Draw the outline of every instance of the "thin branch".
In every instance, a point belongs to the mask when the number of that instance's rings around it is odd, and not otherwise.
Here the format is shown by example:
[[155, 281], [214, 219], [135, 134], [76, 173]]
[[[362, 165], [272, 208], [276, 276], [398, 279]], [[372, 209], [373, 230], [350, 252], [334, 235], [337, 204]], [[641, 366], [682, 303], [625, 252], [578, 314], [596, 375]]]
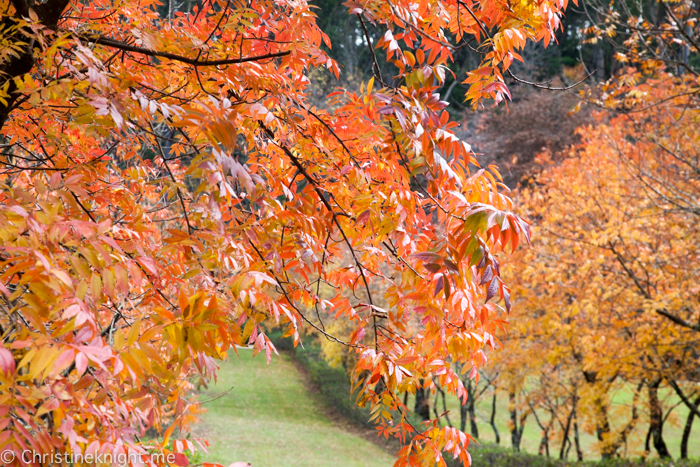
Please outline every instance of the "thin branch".
[[378, 80], [384, 87], [391, 87], [384, 82], [375, 52], [367, 29], [364, 21], [360, 14], [356, 14], [359, 20], [365, 35], [366, 40], [373, 60], [374, 75]]
[[215, 60], [199, 60], [167, 52], [157, 51], [141, 47], [135, 46], [103, 36], [96, 36], [78, 33], [73, 33], [79, 38], [86, 41], [111, 47], [126, 51], [137, 53], [144, 55], [168, 59], [184, 63], [195, 66], [219, 66], [249, 62], [253, 62], [285, 56], [292, 52], [287, 51], [272, 53], [256, 56]]

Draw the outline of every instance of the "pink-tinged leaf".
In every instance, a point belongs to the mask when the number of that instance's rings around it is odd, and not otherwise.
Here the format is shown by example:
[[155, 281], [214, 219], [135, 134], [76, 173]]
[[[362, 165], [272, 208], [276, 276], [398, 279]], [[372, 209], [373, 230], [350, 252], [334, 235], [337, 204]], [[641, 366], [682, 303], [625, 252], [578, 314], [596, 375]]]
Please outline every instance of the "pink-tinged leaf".
[[75, 351], [72, 349], [68, 349], [61, 354], [52, 364], [52, 375], [56, 375], [62, 371], [66, 368], [73, 362]]
[[65, 284], [69, 287], [73, 285], [70, 276], [65, 271], [58, 269], [52, 269], [51, 271], [53, 275], [54, 275]]
[[146, 257], [142, 256], [142, 257], [137, 258], [137, 262], [140, 264], [152, 274], [156, 276], [158, 272], [155, 261], [151, 258]]
[[419, 252], [421, 253], [416, 253], [411, 256], [425, 263], [434, 263], [440, 261], [443, 257], [438, 254], [430, 252]]
[[352, 341], [353, 344], [361, 341], [365, 335], [366, 331], [365, 328], [360, 328], [357, 332], [354, 338]]
[[[205, 440], [203, 440], [195, 439], [195, 441], [202, 449], [205, 453], [208, 453], [208, 442]], [[212, 465], [221, 465], [219, 464], [209, 464]], [[206, 463], [202, 465], [207, 465]], [[195, 451], [193, 450], [192, 450], [193, 452]]]
[[269, 364], [271, 360], [271, 350], [272, 352], [270, 345], [272, 345], [272, 344], [268, 342], [268, 345], [266, 345], [266, 358], [267, 364]]
[[[28, 217], [28, 212], [20, 206], [15, 205], [5, 209], [16, 214], [24, 218]], [[55, 172], [55, 174], [59, 174], [60, 177], [60, 172]]]
[[370, 211], [366, 210], [357, 217], [356, 224], [364, 225], [370, 217]]
[[266, 274], [258, 271], [251, 271], [247, 273], [249, 277], [253, 277], [255, 282], [255, 287], [260, 287], [264, 281], [272, 285], [277, 285], [276, 281], [273, 278]]
[[6, 375], [13, 375], [16, 369], [16, 364], [12, 353], [7, 349], [3, 347], [0, 347], [0, 370]]
[[78, 375], [82, 376], [85, 372], [87, 368], [87, 365], [88, 361], [85, 355], [81, 352], [77, 354], [75, 361], [76, 371], [77, 369]]
[[61, 172], [56, 171], [58, 172], [54, 172], [50, 178], [49, 184], [52, 190], [53, 189], [57, 189], [60, 184], [62, 179]]
[[76, 303], [66, 308], [63, 314], [63, 319], [70, 319], [81, 311], [80, 305]]
[[85, 451], [85, 455], [88, 456], [88, 455], [93, 456], [97, 453], [100, 447], [100, 442], [96, 440], [91, 443], [90, 443]]

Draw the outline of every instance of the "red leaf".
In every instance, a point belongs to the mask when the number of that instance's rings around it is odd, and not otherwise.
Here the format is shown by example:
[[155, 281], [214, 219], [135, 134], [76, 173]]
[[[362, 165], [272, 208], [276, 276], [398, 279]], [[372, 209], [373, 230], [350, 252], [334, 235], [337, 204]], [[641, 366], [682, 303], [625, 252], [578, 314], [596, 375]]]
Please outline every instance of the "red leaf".
[[3, 347], [0, 347], [0, 370], [7, 375], [14, 374], [16, 368], [16, 364], [12, 353], [7, 349]]
[[179, 466], [184, 467], [189, 465], [189, 461], [186, 455], [185, 455], [181, 453], [172, 453], [172, 454], [174, 458], [174, 464]]

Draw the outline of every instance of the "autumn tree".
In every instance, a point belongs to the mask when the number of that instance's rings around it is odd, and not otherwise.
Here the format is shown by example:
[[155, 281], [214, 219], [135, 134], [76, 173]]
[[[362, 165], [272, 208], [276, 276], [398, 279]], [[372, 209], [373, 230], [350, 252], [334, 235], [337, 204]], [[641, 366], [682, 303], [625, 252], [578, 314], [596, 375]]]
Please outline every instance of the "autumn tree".
[[[516, 216], [494, 169], [480, 170], [468, 144], [459, 140], [436, 92], [443, 85], [454, 50], [474, 46], [481, 54], [480, 66], [463, 75], [474, 105], [487, 97], [500, 101], [509, 95], [503, 76], [527, 40], [550, 42], [567, 1], [501, 2], [464, 0], [347, 2], [347, 11], [359, 21], [372, 59], [372, 77], [357, 93], [340, 89], [328, 97], [330, 111], [310, 105], [308, 71], [321, 66], [337, 76], [342, 68], [323, 51], [322, 42], [331, 47], [306, 1], [208, 0], [179, 9], [153, 2], [4, 0], [0, 9], [3, 46], [0, 56], [0, 240], [1, 347], [0, 352], [0, 445], [18, 454], [28, 446], [40, 453], [114, 453], [179, 452], [194, 446], [173, 440], [197, 415], [190, 379], [216, 377], [217, 361], [237, 345], [251, 345], [269, 358], [277, 352], [265, 333], [264, 323], [279, 323], [297, 344], [302, 329], [311, 327], [328, 339], [357, 351], [355, 372], [360, 404], [369, 404], [382, 433], [405, 441], [396, 465], [441, 465], [443, 451], [467, 463], [468, 435], [432, 421], [421, 427], [411, 426], [399, 396], [434, 378], [442, 388], [465, 399], [466, 392], [452, 365], [459, 362], [475, 372], [486, 363], [484, 347], [493, 345], [511, 296], [500, 274], [500, 252], [530, 238], [527, 224]], [[326, 320], [345, 320], [354, 330], [347, 341], [325, 330]], [[382, 49], [397, 73], [384, 75], [374, 49]], [[368, 22], [383, 31], [376, 44], [367, 33]], [[321, 284], [335, 291], [329, 299], [319, 292]], [[385, 291], [380, 298], [372, 293], [375, 283]]]
[[[582, 144], [572, 149], [563, 162], [543, 156], [542, 163], [547, 169], [518, 198], [537, 227], [539, 242], [515, 262], [515, 293], [521, 297], [517, 319], [512, 320], [513, 335], [504, 346], [524, 350], [520, 356], [507, 351], [498, 355], [509, 369], [536, 362], [530, 375], [530, 398], [538, 409], [555, 416], [551, 398], [568, 395], [558, 417], [570, 414], [598, 438], [602, 457], [618, 456], [633, 431], [646, 422], [645, 452], [653, 447], [661, 458], [671, 455], [662, 431], [668, 412], [660, 395], [664, 389], [672, 390], [690, 412], [681, 444], [681, 455], [685, 457], [694, 416], [699, 415], [695, 401], [700, 364], [697, 349], [700, 314], [697, 292], [697, 239], [698, 159], [698, 8], [696, 2], [599, 2], [594, 0], [581, 5], [589, 24], [580, 36], [589, 47], [598, 48], [601, 85], [584, 92], [582, 102], [604, 109], [595, 126], [580, 128]], [[628, 407], [615, 407], [610, 396], [621, 389], [633, 393]], [[560, 425], [554, 434], [565, 444], [569, 425]], [[549, 436], [548, 424], [542, 424], [543, 431]]]
[[[545, 171], [537, 180], [537, 186], [524, 191], [520, 200], [537, 226], [539, 241], [524, 255], [515, 290], [523, 300], [518, 309], [532, 318], [519, 319], [513, 329], [518, 336], [529, 336], [525, 359], [543, 359], [543, 375], [564, 371], [561, 381], [569, 380], [570, 393], [577, 393], [578, 413], [591, 419], [604, 457], [615, 457], [638, 422], [643, 402], [648, 418], [647, 447], [651, 443], [661, 458], [671, 455], [662, 435], [665, 413], [659, 394], [662, 385], [673, 389], [694, 415], [696, 409], [690, 401], [699, 376], [700, 362], [697, 351], [699, 310], [698, 293], [697, 223], [692, 210], [684, 209], [672, 195], [698, 193], [694, 173], [681, 165], [678, 154], [695, 154], [698, 136], [692, 115], [698, 111], [687, 106], [686, 98], [675, 97], [648, 113], [625, 114], [580, 130], [583, 141], [563, 162]], [[610, 394], [627, 386], [634, 396], [623, 423], [612, 424]], [[520, 338], [511, 345], [522, 345]], [[541, 389], [549, 393], [550, 384]], [[668, 92], [659, 86], [659, 93]]]

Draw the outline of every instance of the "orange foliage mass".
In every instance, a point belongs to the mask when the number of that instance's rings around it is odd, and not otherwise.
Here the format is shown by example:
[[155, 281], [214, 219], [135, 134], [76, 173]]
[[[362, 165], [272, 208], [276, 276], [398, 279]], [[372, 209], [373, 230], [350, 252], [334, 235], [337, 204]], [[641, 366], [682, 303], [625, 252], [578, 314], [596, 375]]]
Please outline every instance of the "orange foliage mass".
[[[396, 77], [376, 75], [359, 93], [340, 90], [331, 96], [333, 112], [309, 106], [309, 68], [340, 69], [320, 48], [327, 37], [317, 27], [307, 1], [209, 0], [188, 10], [159, 14], [157, 1], [48, 1], [41, 4], [3, 0], [1, 34], [7, 45], [0, 56], [0, 123], [3, 132], [0, 159], [0, 367], [0, 447], [17, 453], [30, 446], [38, 452], [132, 453], [180, 451], [192, 443], [170, 443], [176, 428], [184, 430], [195, 414], [190, 379], [216, 377], [217, 361], [237, 345], [251, 345], [269, 358], [276, 352], [262, 325], [278, 322], [297, 343], [305, 326], [358, 351], [356, 374], [362, 402], [370, 405], [384, 433], [407, 440], [396, 465], [444, 465], [443, 452], [467, 462], [468, 436], [433, 423], [418, 434], [403, 416], [392, 420], [391, 411], [407, 411], [397, 396], [436, 376], [442, 385], [465, 399], [465, 391], [450, 362], [477, 369], [485, 363], [484, 346], [494, 346], [504, 307], [510, 308], [509, 291], [500, 276], [498, 253], [530, 236], [527, 224], [512, 213], [512, 201], [499, 190], [498, 172], [478, 169], [469, 145], [457, 138], [438, 94], [452, 50], [474, 38], [485, 54], [481, 67], [468, 73], [470, 100], [507, 95], [503, 73], [527, 39], [549, 41], [567, 2], [546, 0], [520, 2], [456, 0], [348, 2], [350, 12], [387, 30], [379, 45], [400, 70]], [[326, 320], [346, 320], [355, 330], [347, 343], [329, 333], [305, 311], [318, 307]], [[319, 295], [320, 283], [336, 292], [330, 299]], [[386, 296], [373, 298], [371, 289], [378, 282]], [[143, 438], [151, 427], [164, 434], [156, 439]], [[420, 190], [411, 189], [411, 182], [420, 179]], [[415, 317], [419, 327], [406, 326]]]

